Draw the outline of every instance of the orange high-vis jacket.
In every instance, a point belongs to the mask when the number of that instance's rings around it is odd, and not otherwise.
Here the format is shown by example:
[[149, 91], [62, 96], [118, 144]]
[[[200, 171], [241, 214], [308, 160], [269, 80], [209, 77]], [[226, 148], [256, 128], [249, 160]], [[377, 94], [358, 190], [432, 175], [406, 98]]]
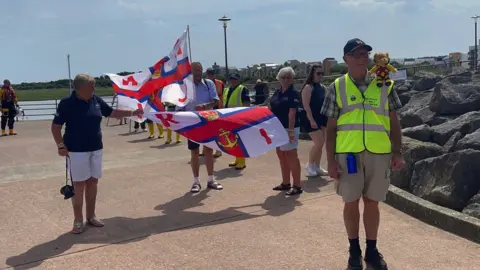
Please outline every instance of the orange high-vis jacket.
[[217, 93], [219, 98], [218, 107], [219, 108], [223, 108], [223, 99], [224, 83], [220, 80], [216, 79], [214, 80], [215, 84]]

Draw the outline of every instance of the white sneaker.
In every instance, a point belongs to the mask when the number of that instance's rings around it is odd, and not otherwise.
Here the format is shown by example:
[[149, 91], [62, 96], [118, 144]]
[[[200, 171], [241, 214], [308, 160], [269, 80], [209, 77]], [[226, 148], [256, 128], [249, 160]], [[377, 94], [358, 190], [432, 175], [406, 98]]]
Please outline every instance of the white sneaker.
[[313, 177], [318, 176], [318, 173], [314, 165], [312, 164], [308, 164], [306, 167], [306, 175], [309, 177]]
[[316, 166], [315, 164], [316, 169], [315, 167], [317, 173], [321, 176], [328, 176], [328, 171], [323, 168], [319, 167], [321, 166]]

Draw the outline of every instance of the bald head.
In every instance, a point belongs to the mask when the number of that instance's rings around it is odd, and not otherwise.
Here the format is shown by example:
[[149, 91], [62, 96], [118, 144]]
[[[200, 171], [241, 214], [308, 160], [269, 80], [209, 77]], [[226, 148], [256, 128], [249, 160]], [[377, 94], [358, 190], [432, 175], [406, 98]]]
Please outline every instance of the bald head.
[[202, 65], [198, 62], [192, 62], [191, 65], [193, 78], [195, 83], [199, 83], [201, 81], [203, 73], [203, 69]]

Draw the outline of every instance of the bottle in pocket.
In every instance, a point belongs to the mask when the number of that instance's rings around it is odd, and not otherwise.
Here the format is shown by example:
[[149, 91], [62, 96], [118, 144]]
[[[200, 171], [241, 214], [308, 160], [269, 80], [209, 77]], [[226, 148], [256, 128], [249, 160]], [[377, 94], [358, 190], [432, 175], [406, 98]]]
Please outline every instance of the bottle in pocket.
[[357, 172], [357, 166], [356, 155], [351, 153], [349, 155], [348, 153], [346, 159], [347, 163], [347, 168], [348, 174], [356, 174]]

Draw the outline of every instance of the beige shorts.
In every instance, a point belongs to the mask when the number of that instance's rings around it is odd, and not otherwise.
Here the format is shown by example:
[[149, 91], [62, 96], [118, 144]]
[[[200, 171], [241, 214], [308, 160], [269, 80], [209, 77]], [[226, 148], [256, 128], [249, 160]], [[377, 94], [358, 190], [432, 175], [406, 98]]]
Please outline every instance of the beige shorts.
[[357, 173], [353, 174], [348, 174], [347, 165], [347, 154], [337, 154], [336, 158], [341, 168], [340, 180], [334, 182], [337, 194], [341, 196], [345, 202], [352, 202], [357, 200], [364, 196], [369, 199], [375, 201], [384, 201], [388, 192], [390, 181], [391, 154], [375, 154], [365, 151], [360, 153], [356, 154], [357, 169]]

